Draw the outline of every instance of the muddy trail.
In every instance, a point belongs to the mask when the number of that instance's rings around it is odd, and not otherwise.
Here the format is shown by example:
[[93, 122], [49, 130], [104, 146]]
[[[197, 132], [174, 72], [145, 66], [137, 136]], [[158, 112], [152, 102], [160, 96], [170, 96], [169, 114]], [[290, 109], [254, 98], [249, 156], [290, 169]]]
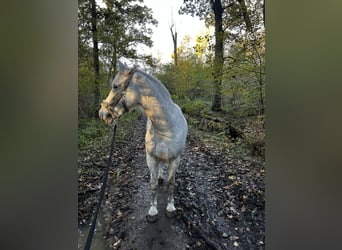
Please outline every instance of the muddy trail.
[[[150, 193], [149, 174], [145, 159], [144, 142], [146, 120], [142, 116], [135, 122], [133, 131], [130, 139], [115, 144], [113, 167], [110, 172], [108, 187], [96, 228], [96, 237], [102, 239], [103, 243], [98, 249], [157, 249], [173, 250], [178, 249], [265, 249], [265, 225], [264, 166], [251, 158], [245, 159], [231, 155], [225, 155], [202, 141], [199, 137], [189, 132], [187, 140], [187, 146], [176, 174], [175, 197], [175, 205], [178, 210], [175, 218], [171, 219], [165, 216], [166, 206], [166, 182], [159, 186], [158, 199], [159, 220], [154, 223], [148, 223], [145, 217], [149, 208]], [[80, 156], [79, 167], [88, 169], [87, 174], [79, 174], [79, 229], [90, 223], [92, 214], [95, 209], [101, 184], [101, 177], [106, 165], [109, 149], [105, 146], [86, 156]], [[86, 231], [79, 230], [79, 250], [86, 238]]]

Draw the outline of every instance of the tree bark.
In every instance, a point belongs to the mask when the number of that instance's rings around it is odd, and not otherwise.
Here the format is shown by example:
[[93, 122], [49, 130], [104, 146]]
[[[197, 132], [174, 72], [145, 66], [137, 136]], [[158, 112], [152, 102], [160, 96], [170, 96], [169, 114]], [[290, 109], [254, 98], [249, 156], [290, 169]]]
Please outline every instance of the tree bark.
[[221, 0], [211, 0], [211, 6], [214, 12], [215, 28], [215, 43], [214, 66], [214, 96], [211, 109], [213, 111], [222, 111], [222, 82], [223, 60], [223, 53], [224, 49], [223, 42], [223, 27], [222, 20], [223, 10]]
[[95, 0], [90, 0], [91, 8], [91, 27], [93, 43], [93, 61], [95, 77], [94, 84], [94, 117], [97, 117], [98, 113], [98, 109], [100, 104], [100, 98], [99, 77], [99, 55], [98, 42], [97, 23], [97, 19], [96, 4]]

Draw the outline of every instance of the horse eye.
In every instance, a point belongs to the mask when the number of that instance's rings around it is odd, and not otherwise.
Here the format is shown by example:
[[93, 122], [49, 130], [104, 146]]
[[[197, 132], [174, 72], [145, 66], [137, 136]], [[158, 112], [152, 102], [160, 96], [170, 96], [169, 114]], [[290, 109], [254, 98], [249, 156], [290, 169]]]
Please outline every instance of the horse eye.
[[117, 89], [118, 87], [119, 86], [115, 85], [114, 84], [113, 89]]

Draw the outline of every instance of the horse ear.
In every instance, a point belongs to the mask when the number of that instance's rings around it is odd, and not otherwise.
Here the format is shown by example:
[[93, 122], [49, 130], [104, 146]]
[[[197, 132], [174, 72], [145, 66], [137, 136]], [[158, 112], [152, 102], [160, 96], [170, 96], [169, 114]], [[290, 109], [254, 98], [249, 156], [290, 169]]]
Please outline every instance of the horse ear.
[[119, 72], [121, 72], [127, 74], [128, 74], [130, 70], [128, 66], [124, 63], [123, 64], [120, 60], [116, 61], [118, 62], [118, 66]]

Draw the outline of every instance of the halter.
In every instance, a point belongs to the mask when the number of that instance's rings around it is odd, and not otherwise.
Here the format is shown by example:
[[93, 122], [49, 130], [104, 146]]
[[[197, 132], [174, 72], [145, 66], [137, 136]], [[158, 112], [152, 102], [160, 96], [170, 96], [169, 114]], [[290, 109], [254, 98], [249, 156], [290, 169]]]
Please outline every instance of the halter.
[[105, 100], [104, 99], [101, 103], [101, 107], [107, 109], [114, 119], [118, 118], [118, 116], [114, 114], [113, 110], [112, 109], [112, 105], [116, 105], [120, 100], [126, 112], [130, 111], [129, 110], [126, 104], [125, 96], [125, 92], [128, 87], [128, 86], [131, 81], [134, 74], [137, 70], [135, 66], [134, 68], [131, 69], [129, 73], [129, 78], [126, 80], [122, 89], [110, 102], [108, 102]]

